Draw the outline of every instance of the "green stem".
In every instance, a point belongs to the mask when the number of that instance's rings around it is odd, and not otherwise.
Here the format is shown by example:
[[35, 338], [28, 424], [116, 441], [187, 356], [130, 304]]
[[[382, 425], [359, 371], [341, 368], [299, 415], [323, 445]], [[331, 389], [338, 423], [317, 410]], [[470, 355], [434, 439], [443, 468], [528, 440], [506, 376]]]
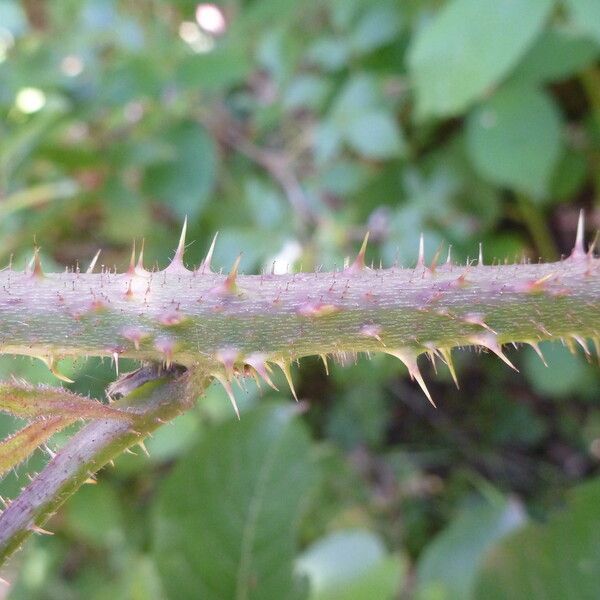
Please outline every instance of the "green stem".
[[144, 274], [53, 274], [42, 277], [9, 271], [0, 272], [1, 352], [37, 356], [52, 366], [59, 357], [90, 355], [192, 365], [203, 359], [212, 374], [244, 369], [261, 355], [266, 362], [287, 362], [309, 355], [372, 352], [410, 351], [414, 356], [435, 349], [477, 344], [479, 335], [493, 336], [501, 344], [573, 337], [596, 338], [600, 329], [600, 261], [579, 251], [579, 257], [554, 263], [487, 266], [444, 265], [433, 270], [422, 265], [414, 269], [349, 270], [332, 273], [300, 273], [292, 275], [237, 276], [234, 287], [226, 276], [178, 269]]
[[537, 206], [527, 197], [521, 194], [517, 194], [517, 199], [520, 217], [526, 226], [532, 238], [541, 257], [545, 260], [555, 260], [559, 257], [559, 253], [555, 244], [549, 232], [544, 218]]

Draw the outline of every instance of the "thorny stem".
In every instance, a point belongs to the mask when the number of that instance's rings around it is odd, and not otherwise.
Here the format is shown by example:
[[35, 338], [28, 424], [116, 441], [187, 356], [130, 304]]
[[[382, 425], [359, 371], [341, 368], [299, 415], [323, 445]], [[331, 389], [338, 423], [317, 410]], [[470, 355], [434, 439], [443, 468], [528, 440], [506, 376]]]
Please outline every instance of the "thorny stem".
[[0, 273], [0, 352], [40, 357], [58, 377], [57, 360], [64, 356], [111, 356], [118, 363], [120, 355], [167, 366], [168, 374], [140, 385], [135, 375], [121, 380], [110, 391], [126, 395], [115, 404], [139, 414], [133, 422], [95, 420], [79, 432], [0, 516], [0, 561], [6, 557], [97, 469], [166, 421], [183, 412], [213, 377], [222, 382], [237, 412], [230, 381], [236, 377], [254, 373], [272, 387], [271, 365], [279, 366], [293, 390], [289, 363], [310, 354], [342, 356], [363, 352], [385, 352], [401, 360], [433, 404], [416, 361], [424, 352], [445, 362], [456, 380], [450, 351], [457, 346], [474, 345], [486, 348], [514, 368], [501, 349], [504, 343], [529, 343], [537, 352], [539, 340], [561, 339], [570, 346], [580, 345], [589, 355], [588, 338], [600, 353], [600, 259], [584, 247], [584, 223], [581, 215], [575, 246], [570, 256], [556, 263], [484, 266], [482, 254], [476, 264], [461, 266], [451, 263], [425, 265], [422, 243], [415, 268], [368, 269], [365, 265], [366, 241], [353, 264], [340, 271], [321, 273], [238, 275], [238, 259], [227, 276], [210, 270], [214, 242], [201, 266], [192, 272], [184, 267], [185, 225], [172, 263], [162, 272], [147, 272], [141, 258], [122, 275], [109, 271], [80, 273], [44, 274], [37, 251], [25, 274], [6, 269]]
[[114, 420], [99, 420], [91, 422], [70, 439], [21, 493], [19, 497], [9, 503], [0, 516], [0, 566], [15, 551], [32, 532], [41, 531], [46, 521], [66, 499], [70, 496], [97, 471], [128, 448], [143, 441], [146, 436], [166, 421], [170, 420], [190, 407], [208, 381], [199, 373], [193, 375], [178, 368], [173, 368], [142, 385], [112, 404], [137, 414], [132, 423]]
[[281, 368], [295, 396], [288, 365], [305, 355], [338, 356], [360, 352], [385, 352], [401, 360], [433, 405], [417, 364], [417, 357], [424, 353], [442, 358], [455, 378], [450, 350], [457, 346], [476, 345], [493, 352], [513, 368], [500, 347], [506, 343], [528, 343], [536, 349], [539, 340], [560, 339], [571, 345], [577, 342], [588, 354], [587, 337], [600, 348], [600, 259], [584, 247], [583, 214], [579, 222], [576, 244], [569, 258], [554, 263], [484, 266], [482, 252], [476, 265], [425, 265], [422, 241], [415, 269], [368, 269], [365, 265], [366, 241], [353, 264], [339, 272], [239, 276], [237, 260], [228, 275], [215, 274], [210, 268], [214, 242], [201, 266], [192, 272], [184, 267], [185, 225], [172, 263], [161, 272], [148, 272], [134, 256], [127, 272], [44, 274], [37, 250], [25, 273], [6, 270], [0, 273], [0, 352], [40, 357], [57, 376], [56, 360], [63, 356], [111, 356], [118, 364], [119, 356], [191, 367], [200, 362], [223, 384], [237, 413], [230, 380], [239, 374], [254, 373], [273, 387], [269, 374], [272, 364]]
[[153, 273], [142, 271], [119, 274], [106, 271], [100, 274], [71, 273], [39, 275], [9, 271], [0, 272], [0, 352], [37, 356], [53, 367], [60, 357], [92, 355], [194, 365], [200, 358], [222, 372], [243, 369], [247, 358], [260, 353], [267, 362], [289, 362], [308, 355], [409, 350], [414, 356], [439, 348], [484, 344], [481, 339], [495, 340], [496, 344], [531, 342], [549, 339], [597, 338], [600, 334], [600, 259], [585, 255], [555, 263], [488, 266], [444, 265], [435, 269], [422, 265], [414, 269], [349, 269], [331, 273], [302, 273], [286, 275], [217, 275], [204, 266], [193, 272], [180, 266]]

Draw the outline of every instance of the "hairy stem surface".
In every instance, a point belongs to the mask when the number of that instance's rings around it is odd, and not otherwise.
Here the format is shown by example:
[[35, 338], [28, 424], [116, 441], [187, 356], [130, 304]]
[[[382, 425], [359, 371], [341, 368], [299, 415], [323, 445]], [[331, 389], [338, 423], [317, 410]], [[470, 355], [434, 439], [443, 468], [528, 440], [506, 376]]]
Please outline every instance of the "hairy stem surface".
[[217, 368], [229, 359], [240, 367], [247, 357], [260, 352], [268, 361], [288, 361], [312, 354], [387, 351], [407, 348], [417, 354], [438, 348], [477, 344], [481, 336], [494, 337], [498, 344], [578, 337], [597, 338], [600, 331], [600, 259], [585, 256], [554, 263], [467, 267], [448, 265], [435, 269], [419, 266], [414, 269], [360, 269], [314, 274], [229, 276], [183, 269], [183, 265], [152, 273], [139, 269], [132, 273], [118, 274], [106, 272], [99, 274], [68, 273], [39, 276], [8, 271], [0, 272], [0, 351], [38, 356], [50, 364], [64, 356], [100, 355], [192, 365], [201, 359]]

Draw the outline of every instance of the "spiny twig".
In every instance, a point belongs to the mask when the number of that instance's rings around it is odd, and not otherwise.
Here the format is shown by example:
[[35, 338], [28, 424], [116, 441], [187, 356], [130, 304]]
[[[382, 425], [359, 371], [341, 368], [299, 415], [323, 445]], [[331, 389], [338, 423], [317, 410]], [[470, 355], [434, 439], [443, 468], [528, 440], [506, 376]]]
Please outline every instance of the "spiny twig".
[[584, 221], [581, 215], [574, 249], [568, 258], [549, 264], [484, 265], [482, 251], [477, 263], [460, 266], [449, 260], [443, 265], [425, 263], [422, 237], [415, 268], [369, 269], [366, 265], [367, 237], [355, 261], [343, 270], [313, 273], [240, 275], [238, 258], [226, 276], [214, 272], [211, 264], [215, 239], [198, 269], [190, 270], [184, 264], [186, 224], [172, 262], [162, 271], [148, 271], [134, 253], [128, 270], [120, 274], [104, 268], [100, 272], [44, 274], [37, 250], [25, 273], [8, 269], [0, 273], [0, 317], [3, 327], [0, 349], [3, 353], [26, 354], [42, 359], [59, 378], [57, 361], [64, 356], [110, 356], [117, 366], [121, 357], [192, 367], [199, 361], [207, 366], [211, 375], [223, 384], [235, 407], [230, 383], [235, 377], [254, 374], [268, 383], [271, 370], [276, 365], [291, 383], [289, 364], [306, 355], [342, 357], [352, 352], [384, 352], [400, 359], [433, 404], [418, 366], [418, 357], [425, 353], [446, 363], [456, 379], [451, 356], [452, 348], [474, 344], [494, 353], [513, 369], [501, 346], [507, 343], [527, 343], [539, 352], [538, 341], [552, 339], [578, 344], [587, 351], [586, 338], [600, 345], [600, 259], [584, 247]]

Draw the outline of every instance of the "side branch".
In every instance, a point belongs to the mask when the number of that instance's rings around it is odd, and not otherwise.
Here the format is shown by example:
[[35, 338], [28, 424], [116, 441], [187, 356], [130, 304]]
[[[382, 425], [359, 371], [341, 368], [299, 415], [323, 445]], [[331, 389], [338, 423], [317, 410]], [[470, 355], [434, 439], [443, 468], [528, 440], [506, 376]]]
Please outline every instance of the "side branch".
[[201, 373], [192, 373], [176, 367], [162, 373], [156, 372], [157, 378], [148, 380], [112, 405], [132, 414], [134, 418], [130, 421], [111, 419], [93, 421], [78, 432], [50, 461], [15, 500], [11, 501], [0, 516], [0, 565], [23, 543], [32, 532], [39, 531], [48, 519], [66, 499], [100, 468], [131, 446], [142, 443], [145, 437], [163, 423], [182, 413], [191, 406], [206, 384], [206, 380]]

